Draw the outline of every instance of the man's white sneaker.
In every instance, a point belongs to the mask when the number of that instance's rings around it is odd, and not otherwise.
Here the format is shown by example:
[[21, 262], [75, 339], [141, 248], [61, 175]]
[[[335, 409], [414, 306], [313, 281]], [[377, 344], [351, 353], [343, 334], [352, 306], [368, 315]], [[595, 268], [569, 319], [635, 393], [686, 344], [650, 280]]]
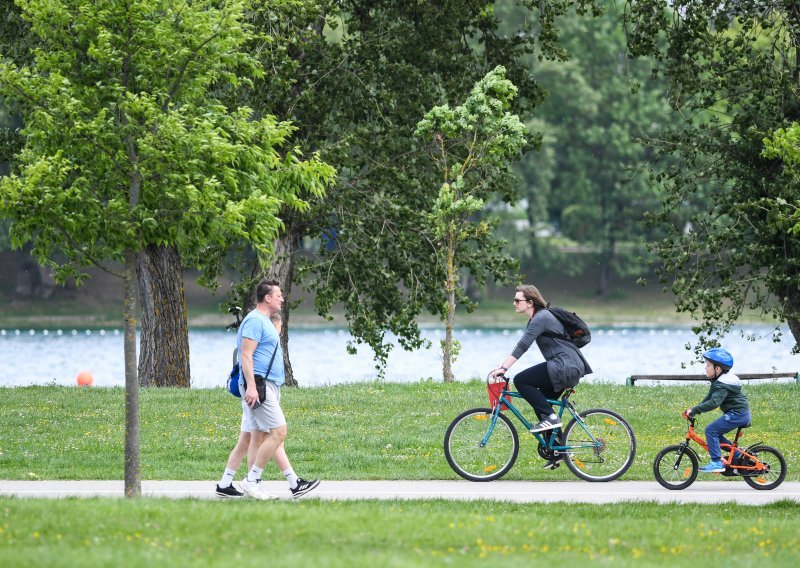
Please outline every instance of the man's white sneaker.
[[263, 486], [261, 480], [253, 481], [249, 481], [246, 479], [240, 483], [240, 486], [246, 496], [254, 499], [263, 500], [271, 500], [278, 499], [278, 496], [268, 493]]

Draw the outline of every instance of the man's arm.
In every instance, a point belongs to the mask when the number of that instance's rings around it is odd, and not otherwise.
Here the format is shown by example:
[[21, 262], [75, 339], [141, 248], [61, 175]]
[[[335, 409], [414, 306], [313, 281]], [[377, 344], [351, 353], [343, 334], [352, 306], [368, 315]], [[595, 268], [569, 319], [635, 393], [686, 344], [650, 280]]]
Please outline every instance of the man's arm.
[[246, 390], [244, 400], [252, 409], [259, 403], [258, 394], [255, 382], [253, 356], [258, 344], [255, 340], [243, 337], [240, 350], [241, 362], [241, 371], [246, 383]]

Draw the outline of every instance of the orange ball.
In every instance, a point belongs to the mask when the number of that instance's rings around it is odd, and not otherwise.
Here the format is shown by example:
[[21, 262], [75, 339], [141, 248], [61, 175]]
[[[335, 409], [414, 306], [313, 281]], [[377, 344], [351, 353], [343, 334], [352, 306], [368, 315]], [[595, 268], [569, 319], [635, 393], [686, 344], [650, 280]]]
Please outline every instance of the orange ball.
[[93, 376], [91, 372], [86, 370], [83, 370], [78, 373], [76, 381], [79, 386], [91, 386], [93, 383]]

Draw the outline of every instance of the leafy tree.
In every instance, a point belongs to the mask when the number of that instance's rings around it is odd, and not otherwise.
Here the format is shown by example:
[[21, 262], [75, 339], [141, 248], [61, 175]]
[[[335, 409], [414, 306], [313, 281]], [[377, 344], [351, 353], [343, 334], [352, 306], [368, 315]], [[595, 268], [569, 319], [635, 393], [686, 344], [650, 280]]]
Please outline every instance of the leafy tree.
[[[303, 208], [302, 188], [319, 195], [333, 170], [317, 159], [302, 161], [297, 150], [278, 153], [293, 128], [268, 116], [256, 118], [248, 107], [226, 108], [213, 93], [223, 84], [238, 86], [248, 81], [230, 70], [243, 67], [256, 77], [264, 71], [242, 50], [252, 33], [243, 22], [244, 2], [149, 0], [122, 2], [106, 0], [30, 0], [21, 5], [38, 43], [33, 62], [23, 67], [7, 61], [0, 64], [0, 91], [25, 118], [25, 145], [18, 157], [18, 172], [0, 180], [0, 213], [12, 218], [11, 239], [15, 247], [32, 240], [37, 259], [54, 268], [57, 280], [85, 278], [81, 267], [111, 259], [124, 261], [125, 301], [126, 449], [125, 493], [133, 497], [140, 492], [138, 454], [138, 382], [136, 370], [136, 280], [143, 251], [164, 250], [169, 270], [183, 262], [213, 274], [228, 243], [244, 239], [265, 257], [282, 222], [275, 214], [283, 204]], [[175, 352], [175, 374], [188, 386], [187, 353]], [[52, 260], [56, 250], [67, 258], [62, 264]], [[181, 294], [175, 300], [186, 313]], [[174, 382], [174, 376], [159, 379]]]
[[[439, 315], [443, 307], [439, 293], [444, 276], [427, 241], [424, 212], [432, 209], [442, 178], [415, 142], [414, 128], [430, 108], [446, 103], [452, 105], [484, 75], [499, 64], [506, 67], [509, 80], [519, 87], [520, 96], [513, 102], [511, 111], [525, 117], [543, 97], [524, 56], [533, 52], [553, 58], [558, 50], [556, 18], [572, 5], [588, 8], [600, 3], [588, 0], [520, 1], [537, 16], [519, 21], [514, 33], [501, 33], [493, 2], [486, 0], [446, 0], [436, 3], [381, 0], [299, 1], [303, 9], [269, 7], [253, 21], [257, 28], [275, 39], [258, 52], [266, 67], [276, 70], [255, 87], [251, 104], [255, 109], [284, 109], [299, 128], [295, 138], [336, 166], [340, 176], [320, 207], [314, 206], [309, 214], [289, 217], [277, 248], [284, 251], [272, 269], [289, 290], [302, 242], [310, 236], [322, 243], [317, 257], [299, 264], [299, 277], [316, 295], [317, 312], [326, 316], [341, 306], [356, 344], [367, 344], [374, 350], [378, 364], [384, 363], [391, 347], [385, 335], [392, 332], [404, 348], [414, 348], [424, 344], [415, 320], [423, 311]], [[499, 200], [513, 201], [512, 185], [505, 184]]]
[[637, 243], [652, 235], [642, 225], [644, 214], [658, 203], [658, 190], [641, 171], [652, 151], [637, 141], [652, 136], [668, 122], [669, 109], [662, 84], [649, 80], [652, 62], [627, 57], [626, 37], [621, 24], [621, 11], [609, 2], [602, 16], [589, 19], [572, 13], [561, 21], [561, 42], [569, 57], [569, 61], [547, 61], [538, 66], [537, 78], [549, 95], [535, 113], [539, 128], [544, 134], [541, 151], [526, 155], [519, 168], [523, 181], [523, 195], [527, 198], [530, 225], [549, 221], [589, 254], [551, 254], [535, 239], [537, 261], [570, 266], [577, 272], [586, 271], [586, 261], [599, 266], [598, 295], [603, 296], [610, 292], [614, 276], [626, 276], [641, 270], [643, 266], [635, 261], [642, 251]]
[[443, 265], [445, 276], [443, 292], [445, 328], [445, 338], [443, 344], [443, 377], [446, 383], [454, 380], [451, 364], [453, 355], [453, 334], [456, 304], [471, 304], [459, 284], [459, 274], [462, 266], [471, 266], [473, 275], [482, 281], [487, 273], [501, 277], [515, 264], [513, 259], [501, 254], [503, 243], [494, 238], [492, 223], [476, 219], [474, 215], [483, 210], [485, 201], [496, 189], [497, 179], [505, 179], [510, 160], [517, 158], [525, 144], [526, 129], [517, 116], [507, 111], [517, 94], [517, 88], [505, 78], [505, 68], [497, 67], [477, 83], [464, 103], [452, 109], [446, 105], [433, 107], [417, 125], [416, 136], [425, 141], [443, 179], [431, 212], [425, 216], [433, 232], [430, 239], [438, 264]]
[[[0, 0], [0, 53], [20, 64], [29, 61], [31, 56], [30, 28], [21, 16], [21, 11], [12, 0]], [[9, 112], [4, 100], [0, 96], [0, 177], [9, 173], [13, 156], [19, 151], [22, 145], [22, 139], [18, 132], [20, 126], [19, 117], [14, 116]], [[7, 223], [3, 221], [0, 225], [0, 251], [8, 250], [8, 234]]]
[[[794, 0], [674, 0], [671, 10], [661, 0], [628, 0], [626, 17], [631, 53], [658, 58], [658, 70], [670, 83], [670, 103], [685, 121], [653, 140], [661, 155], [675, 159], [672, 167], [658, 178], [666, 192], [662, 208], [653, 219], [669, 233], [656, 248], [663, 262], [661, 274], [677, 296], [677, 308], [702, 319], [696, 330], [702, 336], [698, 350], [728, 331], [747, 307], [789, 324], [797, 352], [800, 335], [800, 244], [773, 213], [780, 203], [796, 203], [800, 182], [778, 154], [762, 153], [764, 138], [800, 119], [800, 98], [796, 95], [800, 77], [800, 5]], [[690, 226], [674, 222], [675, 211], [693, 209]]]
[[[777, 130], [771, 137], [764, 139], [765, 147], [763, 154], [768, 158], [777, 158], [783, 161], [784, 167], [788, 169], [796, 179], [800, 178], [800, 124], [794, 122], [789, 128]], [[795, 195], [792, 202], [780, 197], [773, 199], [765, 198], [761, 204], [767, 210], [769, 215], [778, 231], [783, 230], [794, 236], [800, 236], [800, 195]]]

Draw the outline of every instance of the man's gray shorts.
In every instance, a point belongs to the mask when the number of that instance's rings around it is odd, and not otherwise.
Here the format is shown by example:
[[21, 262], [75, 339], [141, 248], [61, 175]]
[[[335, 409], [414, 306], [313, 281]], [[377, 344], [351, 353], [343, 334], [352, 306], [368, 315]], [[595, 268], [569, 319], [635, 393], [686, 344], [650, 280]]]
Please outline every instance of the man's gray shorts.
[[[286, 420], [283, 412], [280, 406], [280, 388], [271, 381], [266, 380], [266, 394], [264, 402], [252, 409], [249, 406], [242, 397], [243, 418], [242, 425], [242, 430], [247, 431], [258, 431], [265, 432], [282, 426], [286, 424]], [[246, 389], [243, 378], [239, 384], [240, 388], [240, 392], [244, 393]]]

